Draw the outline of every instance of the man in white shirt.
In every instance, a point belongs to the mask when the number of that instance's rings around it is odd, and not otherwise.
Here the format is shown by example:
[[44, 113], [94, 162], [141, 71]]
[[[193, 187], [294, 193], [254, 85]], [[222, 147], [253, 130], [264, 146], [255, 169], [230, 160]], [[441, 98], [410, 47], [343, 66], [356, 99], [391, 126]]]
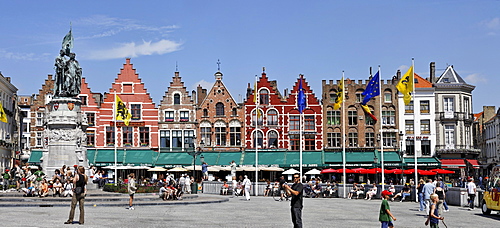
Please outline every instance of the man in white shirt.
[[251, 181], [249, 180], [247, 175], [244, 175], [245, 179], [244, 179], [242, 184], [243, 184], [245, 192], [245, 196], [247, 201], [250, 200], [250, 195], [251, 185]]
[[469, 210], [474, 210], [474, 202], [476, 194], [476, 186], [473, 178], [470, 178], [469, 181], [468, 185], [467, 183], [468, 194], [470, 201], [469, 206], [470, 204]]
[[231, 172], [231, 176], [233, 177], [236, 177], [236, 168], [237, 166], [234, 160], [230, 163]]

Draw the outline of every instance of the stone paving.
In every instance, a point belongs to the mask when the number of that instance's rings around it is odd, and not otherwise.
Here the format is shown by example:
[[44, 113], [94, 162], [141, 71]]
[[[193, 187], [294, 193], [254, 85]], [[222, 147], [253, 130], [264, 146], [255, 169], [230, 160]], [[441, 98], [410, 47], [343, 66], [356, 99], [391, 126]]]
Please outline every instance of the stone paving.
[[[201, 202], [194, 204], [147, 206], [136, 205], [135, 210], [127, 210], [125, 206], [95, 206], [86, 203], [85, 212], [85, 227], [239, 227], [291, 227], [289, 207], [289, 202], [275, 202], [272, 197], [252, 197], [250, 201], [245, 201], [244, 197], [230, 198], [223, 196], [200, 194], [198, 198]], [[315, 199], [305, 198], [304, 203], [303, 219], [305, 227], [380, 227], [378, 220], [378, 213], [381, 201], [377, 199], [369, 201], [360, 199], [356, 200], [333, 198], [323, 198]], [[69, 204], [65, 207], [0, 207], [0, 226], [12, 227], [16, 226], [31, 227], [67, 227], [76, 225], [64, 225], [69, 212]], [[495, 213], [489, 216], [483, 216], [479, 208], [471, 212], [464, 207], [451, 206], [450, 211], [444, 214], [446, 223], [449, 228], [456, 227], [500, 227], [500, 216]], [[418, 204], [413, 202], [390, 202], [391, 208], [396, 218], [395, 227], [424, 227], [425, 217], [424, 212], [418, 211]], [[225, 202], [204, 204], [203, 198], [219, 198], [230, 199]], [[78, 218], [78, 208], [75, 217]], [[441, 223], [439, 227], [445, 227]]]

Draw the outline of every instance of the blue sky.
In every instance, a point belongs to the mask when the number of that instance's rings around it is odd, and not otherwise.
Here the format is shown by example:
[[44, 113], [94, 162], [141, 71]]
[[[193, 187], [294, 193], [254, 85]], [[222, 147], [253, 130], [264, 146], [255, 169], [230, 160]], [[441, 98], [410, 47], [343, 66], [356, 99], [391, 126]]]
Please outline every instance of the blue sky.
[[277, 80], [280, 91], [291, 88], [299, 74], [304, 74], [317, 96], [321, 98], [321, 80], [339, 80], [344, 70], [347, 79], [368, 79], [370, 66], [375, 68], [381, 64], [381, 79], [389, 80], [399, 68], [404, 72], [411, 64], [411, 58], [415, 58], [415, 72], [424, 77], [429, 77], [429, 63], [435, 61], [438, 77], [448, 65], [454, 65], [455, 70], [469, 83], [476, 86], [473, 95], [474, 112], [481, 112], [483, 105], [500, 106], [500, 100], [491, 98], [492, 91], [497, 91], [500, 83], [498, 64], [500, 57], [500, 1], [492, 1], [391, 1], [125, 1], [1, 1], [0, 70], [4, 76], [10, 76], [22, 95], [37, 93], [48, 74], [54, 74], [54, 60], [60, 51], [62, 39], [68, 31], [71, 21], [75, 40], [74, 51], [93, 92], [107, 92], [128, 56], [157, 105], [169, 85], [177, 65], [187, 89], [193, 90], [199, 83], [208, 89], [214, 81], [213, 75], [217, 70], [217, 60], [220, 59], [224, 82], [238, 102], [244, 94], [248, 83], [253, 83], [255, 75], [260, 75], [264, 66], [270, 80]]

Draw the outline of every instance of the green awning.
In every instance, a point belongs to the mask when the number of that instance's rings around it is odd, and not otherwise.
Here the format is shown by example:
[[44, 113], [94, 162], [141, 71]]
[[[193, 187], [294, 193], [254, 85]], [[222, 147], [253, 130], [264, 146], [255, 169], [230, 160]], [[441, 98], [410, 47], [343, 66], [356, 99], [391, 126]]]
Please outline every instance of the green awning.
[[[323, 161], [323, 151], [305, 151], [303, 152], [302, 153], [302, 160], [303, 167], [316, 167], [323, 166], [324, 162]], [[283, 166], [284, 167], [299, 167], [300, 165], [300, 152], [298, 151], [288, 151], [287, 153], [286, 151], [285, 162]]]
[[182, 165], [187, 166], [192, 165], [192, 156], [184, 152], [164, 152], [159, 154], [158, 159], [155, 161], [154, 166], [160, 166], [171, 167], [174, 165]]
[[[421, 157], [417, 158], [417, 169], [418, 167], [418, 166], [429, 167], [441, 167], [441, 163], [437, 158], [431, 157]], [[413, 167], [415, 163], [415, 159], [413, 158], [411, 158], [407, 157], [409, 158], [404, 158], [404, 162], [407, 167]]]
[[242, 152], [238, 151], [236, 152], [220, 152], [219, 156], [218, 165], [225, 166], [229, 165], [230, 162], [234, 160], [237, 164], [240, 164], [241, 162]]
[[91, 165], [95, 165], [95, 161], [96, 149], [87, 149], [87, 158], [90, 166]]
[[41, 159], [43, 155], [43, 151], [39, 150], [32, 150], [30, 156], [29, 161], [28, 159], [28, 163], [37, 165], [40, 164], [40, 159]]
[[[350, 167], [372, 167], [375, 162], [375, 158], [377, 158], [378, 162], [382, 162], [381, 153], [378, 151], [371, 151], [367, 152], [345, 152], [346, 161], [346, 165]], [[398, 153], [394, 151], [384, 151], [384, 166], [401, 166], [402, 164], [400, 157]], [[342, 156], [342, 152], [325, 152], [324, 156], [325, 158], [325, 163], [329, 164], [329, 166], [341, 166], [343, 162]]]
[[[284, 151], [261, 151], [263, 152], [258, 151], [258, 164], [261, 165], [279, 165], [281, 166], [285, 164], [285, 156], [286, 152]], [[255, 151], [250, 151], [252, 152], [245, 152], [244, 155], [243, 165], [251, 165], [255, 166], [255, 161], [256, 155]]]
[[151, 150], [126, 150], [125, 153], [125, 165], [138, 166], [152, 166], [154, 161], [156, 158], [158, 152], [155, 152]]
[[[211, 151], [209, 152], [204, 152], [200, 155], [196, 157], [196, 164], [201, 164], [201, 156], [205, 157], [204, 158], [204, 162], [205, 162], [209, 165], [217, 165], [218, 163], [219, 157], [219, 153], [221, 152]], [[191, 159], [192, 161], [192, 156]]]
[[[115, 165], [115, 150], [113, 149], [97, 149], [95, 153], [95, 166], [111, 166]], [[119, 164], [123, 164], [124, 158], [124, 152], [122, 149], [118, 150], [117, 149], [116, 159], [116, 163]]]

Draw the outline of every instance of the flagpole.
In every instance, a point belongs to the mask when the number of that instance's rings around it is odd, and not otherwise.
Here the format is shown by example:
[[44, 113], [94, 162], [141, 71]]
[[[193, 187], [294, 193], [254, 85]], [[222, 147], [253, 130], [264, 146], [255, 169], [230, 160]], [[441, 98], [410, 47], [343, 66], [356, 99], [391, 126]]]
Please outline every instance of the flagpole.
[[344, 71], [342, 71], [342, 97], [342, 108], [341, 106], [342, 112], [342, 142], [343, 140], [342, 147], [343, 147], [342, 151], [343, 171], [343, 195], [345, 199], [347, 195], [346, 192], [346, 156], [345, 145], [346, 141], [345, 122], [345, 94], [344, 75]]
[[255, 79], [255, 88], [254, 97], [256, 108], [256, 113], [255, 111], [256, 116], [255, 139], [255, 144], [256, 142], [255, 149], [256, 154], [255, 159], [255, 184], [254, 193], [256, 197], [258, 194], [258, 130], [259, 110], [259, 99], [257, 98], [258, 92], [258, 84], [257, 77], [258, 77], [256, 74]]
[[[380, 143], [381, 149], [381, 164], [382, 176], [381, 181], [382, 179], [381, 187], [381, 191], [385, 190], [385, 178], [384, 174], [385, 168], [384, 161], [384, 157], [383, 138], [383, 121], [380, 121], [380, 133], [381, 139]], [[382, 85], [380, 66], [379, 64], [378, 68], [379, 78], [379, 85]], [[381, 118], [382, 116], [382, 100], [381, 98], [379, 103], [380, 105], [379, 109], [380, 109]], [[380, 97], [382, 98], [382, 96]]]
[[117, 126], [116, 122], [117, 122], [116, 118], [116, 114], [115, 112], [117, 107], [116, 106], [116, 96], [117, 98], [116, 92], [116, 88], [114, 91], [114, 95], [113, 113], [114, 131], [114, 167], [115, 165], [114, 174], [114, 179], [115, 187], [117, 184], [117, 145]]
[[[416, 141], [415, 129], [414, 130], [413, 145], [414, 153], [415, 171], [415, 178], [414, 180], [415, 186], [416, 189], [418, 181], [417, 160]], [[415, 89], [414, 70], [415, 72], [414, 63], [414, 58], [412, 58], [412, 68], [411, 77], [413, 81], [413, 91], [412, 98], [413, 102], [415, 99]], [[415, 114], [415, 109], [413, 113], [414, 127], [415, 125], [415, 119], [416, 121]], [[418, 202], [418, 197], [416, 197], [416, 202]], [[413, 103], [413, 107], [415, 107], [415, 102], [414, 102]]]
[[[299, 170], [301, 183], [302, 183], [303, 169], [303, 150], [302, 146], [303, 130], [303, 110], [299, 110]], [[297, 95], [297, 103], [299, 103], [303, 101], [299, 100], [299, 93], [300, 95], [303, 91], [300, 90], [303, 89], [302, 80], [302, 75], [299, 75], [299, 89]]]

